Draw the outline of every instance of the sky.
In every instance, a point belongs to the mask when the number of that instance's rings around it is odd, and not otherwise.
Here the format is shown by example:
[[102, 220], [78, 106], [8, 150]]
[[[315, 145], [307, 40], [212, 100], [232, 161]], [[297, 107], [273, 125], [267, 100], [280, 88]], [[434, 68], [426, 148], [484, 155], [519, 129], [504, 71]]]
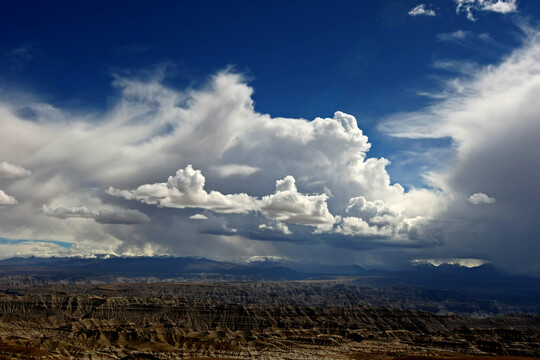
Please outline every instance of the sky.
[[404, 269], [420, 263], [475, 265], [490, 263], [512, 273], [540, 275], [540, 143], [540, 3], [535, 0], [340, 1], [202, 1], [32, 2], [4, 2], [0, 14], [0, 258], [15, 256], [93, 256], [98, 254], [196, 256], [239, 262], [267, 257], [306, 262], [358, 264], [367, 268]]

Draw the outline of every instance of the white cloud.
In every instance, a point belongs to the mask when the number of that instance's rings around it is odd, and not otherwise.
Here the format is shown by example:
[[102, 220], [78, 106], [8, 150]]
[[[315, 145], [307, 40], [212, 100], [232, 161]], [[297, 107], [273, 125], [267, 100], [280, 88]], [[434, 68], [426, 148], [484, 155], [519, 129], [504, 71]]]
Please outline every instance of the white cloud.
[[457, 42], [462, 43], [463, 41], [471, 36], [471, 34], [469, 31], [465, 31], [460, 29], [456, 31], [447, 33], [440, 33], [436, 34], [436, 38], [438, 41], [447, 42]]
[[476, 18], [474, 16], [473, 11], [488, 11], [500, 13], [505, 14], [515, 12], [517, 11], [517, 0], [454, 0], [456, 4], [456, 13], [466, 13], [467, 18], [472, 21], [476, 21]]
[[[492, 38], [490, 34], [485, 32], [480, 33], [476, 33], [469, 31], [460, 29], [453, 32], [441, 33], [436, 34], [436, 39], [438, 42], [449, 43], [455, 44], [461, 46], [475, 49], [479, 50], [494, 48], [502, 49], [503, 50], [507, 50], [507, 47], [499, 43]], [[477, 48], [482, 47], [482, 49]]]
[[[530, 97], [537, 92], [537, 78], [540, 67], [538, 60], [540, 50], [536, 38], [525, 47], [515, 52], [498, 66], [488, 66], [480, 69], [472, 79], [460, 79], [462, 91], [458, 92], [453, 92], [454, 96], [439, 103], [425, 110], [408, 114], [399, 114], [381, 124], [379, 128], [383, 131], [394, 136], [413, 138], [440, 138], [449, 136], [456, 140], [457, 149], [462, 157], [466, 157], [472, 151], [486, 145], [504, 134], [511, 135], [512, 129], [517, 125], [529, 127], [537, 123], [532, 119], [537, 107], [529, 103]], [[512, 116], [513, 113], [523, 113], [518, 117]]]
[[164, 207], [179, 208], [197, 208], [206, 209], [221, 213], [244, 213], [256, 209], [256, 200], [246, 194], [234, 194], [224, 195], [217, 191], [211, 191], [209, 194], [204, 188], [206, 181], [200, 170], [194, 170], [192, 166], [188, 165], [185, 169], [179, 169], [174, 176], [170, 176], [167, 183], [159, 183], [142, 185], [133, 190], [119, 190], [112, 187], [107, 190], [110, 195], [122, 197], [129, 200], [137, 200], [147, 204], [156, 205]]
[[[402, 214], [402, 224], [393, 225], [391, 231], [381, 230], [382, 225], [372, 224], [382, 238], [397, 236], [401, 247], [405, 238], [413, 246], [424, 241], [417, 228], [408, 225], [409, 219], [433, 217], [444, 208], [448, 198], [442, 192], [423, 189], [405, 190], [400, 184], [392, 183], [386, 168], [390, 163], [387, 159], [368, 157], [370, 143], [357, 124], [355, 117], [338, 111], [331, 118], [318, 117], [312, 120], [276, 117], [256, 112], [253, 106], [252, 89], [240, 75], [223, 71], [213, 76], [205, 87], [180, 91], [166, 87], [158, 77], [145, 81], [118, 77], [113, 84], [119, 92], [116, 102], [104, 113], [75, 113], [33, 100], [0, 104], [0, 153], [11, 154], [9, 160], [32, 170], [32, 175], [9, 184], [4, 190], [19, 200], [19, 206], [3, 208], [0, 214], [0, 234], [12, 238], [46, 238], [110, 248], [119, 253], [159, 253], [227, 256], [238, 256], [276, 251], [274, 243], [249, 242], [248, 238], [270, 240], [280, 237], [284, 255], [294, 250], [283, 242], [292, 240], [291, 233], [305, 238], [307, 243], [327, 243], [326, 248], [334, 246], [331, 237], [340, 235], [335, 230], [345, 216], [345, 210], [351, 198], [362, 196], [369, 202], [380, 201]], [[142, 202], [150, 215], [158, 213], [149, 223], [144, 216], [125, 210], [125, 199]], [[190, 221], [191, 212], [181, 209], [205, 209], [206, 221]], [[360, 242], [370, 234], [351, 231], [347, 241]], [[119, 223], [142, 223], [137, 226], [104, 226]], [[32, 112], [31, 121], [17, 114]], [[178, 232], [186, 234], [186, 238], [178, 241]], [[43, 213], [42, 204], [47, 204], [49, 211]]]
[[[465, 78], [458, 78], [460, 91], [449, 90], [443, 100], [417, 112], [395, 115], [379, 126], [380, 130], [390, 135], [413, 139], [450, 139], [450, 148], [455, 151], [455, 157], [445, 161], [446, 165], [427, 174], [426, 178], [432, 185], [451, 195], [447, 210], [438, 214], [439, 218], [456, 219], [460, 226], [449, 226], [444, 230], [445, 246], [440, 250], [455, 251], [456, 258], [461, 256], [458, 249], [472, 249], [485, 255], [487, 260], [510, 269], [530, 269], [537, 261], [529, 252], [515, 252], [515, 241], [520, 243], [521, 248], [537, 248], [532, 239], [537, 237], [538, 228], [534, 214], [540, 213], [540, 201], [537, 186], [540, 181], [539, 145], [540, 123], [538, 119], [540, 112], [540, 104], [537, 100], [540, 96], [540, 33], [525, 28], [527, 36], [523, 41], [523, 46], [515, 50], [498, 64], [482, 67], [474, 74]], [[490, 207], [489, 211], [480, 212], [465, 201], [473, 193], [471, 200], [478, 203], [493, 198], [505, 205]], [[478, 188], [490, 196], [477, 195]]]
[[505, 14], [517, 11], [517, 0], [495, 0], [493, 1], [485, 0], [481, 2], [482, 4], [482, 10], [496, 12]]
[[214, 172], [220, 177], [239, 176], [249, 176], [261, 170], [260, 168], [247, 165], [233, 164], [227, 164], [229, 165], [214, 166], [209, 168]]
[[250, 256], [246, 261], [247, 263], [254, 262], [275, 262], [286, 261], [290, 261], [290, 259], [286, 257], [277, 256], [273, 255], [257, 255], [253, 256]]
[[361, 196], [350, 199], [349, 204], [346, 209], [346, 213], [352, 215], [368, 220], [372, 223], [380, 225], [385, 225], [397, 222], [402, 216], [399, 211], [397, 211], [386, 206], [382, 201], [378, 200], [373, 202], [367, 200]]
[[206, 220], [209, 218], [203, 214], [196, 214], [191, 216], [188, 218], [195, 220]]
[[276, 182], [276, 190], [274, 194], [265, 196], [260, 199], [244, 194], [231, 194], [225, 195], [216, 191], [207, 192], [204, 188], [205, 179], [200, 170], [194, 170], [190, 164], [184, 169], [178, 170], [175, 176], [169, 178], [167, 183], [148, 184], [139, 186], [136, 190], [119, 190], [111, 187], [107, 192], [111, 195], [123, 197], [129, 200], [137, 200], [148, 204], [176, 208], [197, 208], [210, 210], [220, 213], [245, 213], [249, 211], [259, 211], [270, 219], [298, 224], [315, 226], [327, 223], [331, 224], [335, 221], [328, 209], [326, 202], [327, 194], [313, 195], [300, 194], [297, 190], [294, 177], [288, 176]]
[[418, 265], [427, 264], [432, 265], [437, 267], [443, 265], [457, 265], [463, 267], [472, 268], [481, 266], [487, 263], [487, 261], [481, 259], [469, 258], [455, 258], [453, 259], [417, 259], [410, 261], [414, 265]]
[[94, 212], [90, 210], [85, 206], [75, 207], [62, 207], [62, 206], [51, 208], [43, 204], [42, 210], [45, 215], [61, 219], [76, 218], [81, 218], [92, 219], [101, 224], [141, 224], [150, 222], [150, 218], [146, 215], [139, 211], [134, 209], [117, 209], [111, 210], [105, 209]]
[[29, 176], [31, 173], [31, 171], [25, 169], [19, 166], [5, 162], [0, 162], [0, 177], [11, 178], [21, 178]]
[[352, 236], [375, 237], [388, 237], [392, 235], [392, 232], [390, 228], [379, 228], [376, 226], [372, 226], [367, 222], [361, 218], [357, 217], [344, 217], [341, 222], [336, 229], [336, 233]]
[[7, 194], [2, 190], [0, 188], [0, 206], [3, 205], [14, 205], [18, 203], [16, 199], [14, 197]]
[[470, 203], [475, 205], [486, 204], [492, 204], [496, 202], [496, 199], [485, 194], [480, 192], [472, 195], [467, 199]]
[[76, 207], [66, 207], [58, 206], [60, 207], [51, 208], [46, 205], [42, 205], [42, 210], [45, 215], [55, 217], [60, 219], [77, 218], [94, 218], [94, 213], [84, 206]]
[[[19, 166], [6, 162], [0, 162], [0, 178], [11, 178], [9, 179], [18, 178], [23, 178], [29, 176], [31, 172]], [[5, 205], [14, 205], [19, 203], [13, 196], [7, 194], [0, 188], [0, 206]]]
[[419, 4], [409, 11], [408, 14], [412, 16], [424, 15], [425, 16], [436, 16], [436, 14], [434, 10], [430, 9], [426, 9], [426, 8], [425, 4]]
[[463, 61], [458, 61], [440, 60], [434, 62], [432, 66], [435, 68], [444, 70], [450, 72], [454, 72], [463, 75], [467, 76], [471, 76], [476, 74], [483, 69], [477, 64], [471, 62]]
[[411, 238], [411, 234], [417, 234], [417, 228], [423, 225], [431, 219], [419, 216], [413, 217], [407, 217], [405, 209], [398, 206], [390, 207], [386, 205], [381, 200], [373, 201], [369, 201], [361, 196], [359, 197], [351, 198], [346, 209], [346, 216], [339, 220], [335, 232], [337, 233], [349, 236], [362, 236], [374, 238], [379, 238], [383, 243], [405, 244], [415, 242]]
[[[251, 89], [239, 74], [217, 73], [204, 88], [179, 91], [165, 87], [157, 77], [146, 82], [118, 77], [114, 84], [119, 90], [117, 103], [103, 113], [75, 113], [32, 100], [0, 105], [0, 154], [10, 154], [8, 161], [31, 169], [33, 174], [1, 186], [19, 202], [19, 206], [5, 207], [0, 212], [0, 236], [30, 239], [47, 238], [75, 243], [72, 252], [88, 253], [90, 248], [129, 254], [184, 254], [226, 258], [270, 254], [315, 258], [331, 253], [350, 259], [364, 257], [373, 263], [389, 262], [399, 258], [462, 259], [477, 253], [486, 255], [486, 260], [518, 268], [538, 263], [531, 251], [511, 257], [513, 239], [533, 249], [535, 214], [539, 213], [536, 187], [539, 182], [538, 143], [540, 103], [540, 38], [532, 32], [525, 44], [500, 64], [482, 68], [456, 79], [456, 90], [450, 88], [442, 99], [429, 108], [409, 114], [399, 114], [380, 127], [390, 135], [413, 138], [449, 138], [456, 158], [445, 161], [446, 166], [425, 176], [431, 189], [406, 189], [392, 181], [386, 169], [389, 159], [369, 157], [370, 144], [353, 116], [338, 111], [330, 118], [301, 119], [274, 117], [254, 111]], [[482, 212], [462, 200], [480, 189], [493, 196], [505, 207], [494, 206]], [[365, 246], [412, 246], [392, 257], [385, 247], [376, 258], [349, 250]], [[152, 222], [125, 207], [126, 198], [155, 206], [138, 205], [152, 216]], [[108, 226], [98, 223], [116, 223], [139, 217], [140, 226]], [[205, 209], [203, 221], [190, 221], [191, 209]], [[19, 116], [21, 107], [30, 108], [36, 116], [31, 121]], [[286, 241], [293, 238], [314, 246], [302, 247]], [[281, 242], [248, 240], [280, 238]], [[43, 213], [41, 204], [47, 204], [49, 213]]]
[[265, 196], [261, 199], [259, 209], [266, 217], [280, 221], [298, 224], [315, 226], [323, 224], [334, 224], [334, 218], [330, 213], [327, 206], [327, 201], [328, 197], [326, 194], [310, 195], [300, 194], [297, 189], [294, 177], [288, 176], [283, 179], [276, 181], [276, 189], [274, 194]]

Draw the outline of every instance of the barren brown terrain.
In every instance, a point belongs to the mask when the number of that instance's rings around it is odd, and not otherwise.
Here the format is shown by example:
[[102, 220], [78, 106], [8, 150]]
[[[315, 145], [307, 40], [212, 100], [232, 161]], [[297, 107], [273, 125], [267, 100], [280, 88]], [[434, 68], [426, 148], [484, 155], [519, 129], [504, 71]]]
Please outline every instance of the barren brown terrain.
[[493, 317], [470, 317], [450, 314], [438, 315], [431, 312], [346, 303], [340, 305], [339, 294], [333, 299], [331, 293], [318, 295], [306, 284], [284, 283], [212, 284], [125, 284], [25, 286], [6, 288], [0, 294], [0, 359], [272, 359], [386, 359], [421, 360], [459, 358], [470, 360], [540, 358], [540, 317], [532, 315], [508, 315]]

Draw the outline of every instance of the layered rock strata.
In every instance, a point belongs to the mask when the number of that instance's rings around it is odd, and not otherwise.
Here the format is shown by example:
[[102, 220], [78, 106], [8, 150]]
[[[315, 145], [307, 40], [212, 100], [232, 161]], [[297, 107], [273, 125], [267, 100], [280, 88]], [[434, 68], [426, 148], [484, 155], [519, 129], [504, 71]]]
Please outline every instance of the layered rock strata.
[[173, 359], [196, 358], [279, 359], [359, 359], [368, 354], [392, 358], [404, 355], [494, 355], [540, 357], [540, 317], [529, 315], [513, 315], [485, 318], [476, 318], [453, 315], [436, 315], [429, 312], [383, 308], [363, 305], [345, 306], [321, 306], [277, 305], [266, 303], [229, 303], [212, 300], [195, 300], [169, 294], [138, 296], [111, 294], [70, 293], [47, 292], [42, 289], [24, 295], [0, 294], [0, 354], [9, 358], [90, 359]]

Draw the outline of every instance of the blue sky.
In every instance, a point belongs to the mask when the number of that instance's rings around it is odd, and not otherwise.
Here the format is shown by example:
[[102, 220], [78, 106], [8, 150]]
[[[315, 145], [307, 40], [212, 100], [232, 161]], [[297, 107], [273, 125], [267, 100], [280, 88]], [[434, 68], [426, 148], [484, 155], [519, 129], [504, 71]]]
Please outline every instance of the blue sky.
[[[262, 2], [174, 1], [62, 2], [12, 2], [4, 4], [0, 17], [0, 98], [4, 128], [0, 157], [0, 236], [11, 239], [47, 239], [74, 244], [58, 250], [58, 254], [86, 254], [99, 251], [130, 255], [143, 254], [200, 255], [213, 258], [239, 260], [257, 255], [330, 262], [349, 261], [372, 267], [404, 266], [414, 260], [476, 258], [516, 271], [540, 273], [532, 254], [540, 252], [534, 241], [539, 225], [529, 214], [537, 209], [530, 200], [538, 197], [532, 142], [521, 141], [518, 133], [535, 134], [535, 104], [524, 100], [534, 96], [535, 54], [540, 6], [535, 0], [444, 0], [438, 1], [284, 1]], [[496, 172], [496, 151], [481, 137], [496, 139], [509, 132], [521, 147], [508, 142], [508, 171], [520, 172], [527, 181], [515, 185], [519, 190], [508, 190], [507, 180]], [[510, 259], [504, 256], [508, 237], [522, 241], [522, 250]], [[496, 111], [487, 99], [512, 99], [504, 111]], [[3, 256], [13, 254], [13, 243]], [[40, 250], [22, 250], [38, 256]], [[518, 260], [526, 252], [530, 260]]]
[[[433, 70], [433, 62], [442, 59], [465, 59], [483, 64], [496, 62], [518, 44], [518, 31], [515, 26], [516, 15], [507, 16], [494, 13], [478, 12], [479, 21], [471, 22], [462, 14], [456, 14], [456, 5], [450, 0], [431, 5], [438, 16], [410, 16], [406, 13], [418, 3], [414, 1], [344, 1], [333, 4], [323, 1], [268, 2], [234, 1], [230, 2], [198, 1], [163, 2], [160, 6], [150, 2], [95, 2], [79, 3], [65, 2], [52, 7], [42, 2], [12, 2], [6, 5], [2, 17], [1, 45], [5, 56], [2, 77], [5, 85], [32, 89], [55, 104], [73, 106], [80, 104], [103, 109], [114, 92], [110, 85], [113, 73], [137, 73], [160, 66], [169, 66], [167, 82], [178, 87], [201, 82], [210, 75], [229, 66], [247, 75], [256, 91], [254, 97], [258, 111], [276, 116], [312, 118], [332, 115], [336, 108], [356, 115], [364, 127], [372, 128], [374, 122], [386, 115], [415, 109], [426, 104], [428, 99], [417, 96], [418, 92], [438, 85], [433, 76], [449, 76]], [[437, 34], [450, 33], [458, 30], [489, 34], [494, 43], [471, 40], [471, 47], [438, 40]], [[522, 15], [539, 10], [534, 1], [521, 1]]]
[[[42, 2], [11, 2], [1, 17], [4, 30], [0, 36], [4, 56], [1, 80], [4, 88], [33, 92], [51, 104], [74, 109], [105, 109], [115, 95], [115, 89], [111, 87], [112, 75], [165, 71], [165, 83], [178, 88], [205, 83], [209, 76], [228, 67], [244, 74], [255, 90], [256, 111], [277, 116], [311, 119], [333, 114], [337, 109], [356, 116], [360, 126], [373, 140], [372, 155], [391, 158], [400, 144], [379, 135], [375, 128], [380, 119], [398, 112], [411, 111], [430, 104], [431, 99], [417, 94], [439, 87], [441, 79], [454, 76], [448, 72], [435, 69], [432, 65], [440, 60], [466, 60], [481, 64], [496, 63], [519, 43], [519, 31], [516, 27], [517, 16], [528, 17], [540, 11], [534, 1], [521, 1], [519, 16], [477, 11], [478, 21], [472, 22], [462, 13], [456, 13], [456, 4], [450, 0], [428, 5], [438, 16], [411, 16], [407, 13], [420, 3], [416, 1], [343, 1], [333, 5], [326, 1], [264, 2], [238, 1], [229, 2], [203, 1], [164, 2], [158, 6], [150, 2], [114, 2], [63, 3], [52, 7]], [[460, 30], [472, 35], [462, 43], [441, 40], [438, 35], [452, 33]], [[395, 177], [420, 187], [418, 180], [395, 169]], [[474, 37], [480, 34], [488, 34], [489, 42]]]

